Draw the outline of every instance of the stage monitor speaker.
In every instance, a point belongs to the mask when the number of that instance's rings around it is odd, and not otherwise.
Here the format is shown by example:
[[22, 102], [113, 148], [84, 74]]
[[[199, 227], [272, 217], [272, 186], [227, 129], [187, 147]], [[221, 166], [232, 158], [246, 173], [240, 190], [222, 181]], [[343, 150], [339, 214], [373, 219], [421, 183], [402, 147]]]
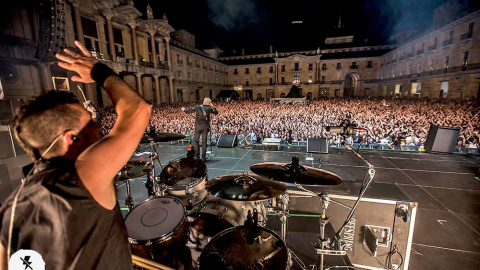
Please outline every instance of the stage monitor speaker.
[[0, 121], [9, 121], [13, 120], [17, 109], [21, 104], [21, 100], [19, 99], [0, 99]]
[[235, 146], [236, 140], [236, 135], [226, 134], [224, 134], [220, 136], [220, 137], [217, 144], [217, 147], [232, 148]]
[[12, 185], [11, 185], [7, 166], [4, 162], [0, 162], [0, 204], [3, 204], [5, 200], [10, 194], [12, 191]]
[[328, 143], [326, 138], [307, 138], [307, 153], [319, 153], [326, 154], [329, 152], [328, 147]]
[[455, 150], [455, 146], [460, 134], [460, 128], [444, 127], [436, 125], [431, 125], [428, 134], [427, 138], [425, 142], [425, 152], [434, 152], [453, 153]]

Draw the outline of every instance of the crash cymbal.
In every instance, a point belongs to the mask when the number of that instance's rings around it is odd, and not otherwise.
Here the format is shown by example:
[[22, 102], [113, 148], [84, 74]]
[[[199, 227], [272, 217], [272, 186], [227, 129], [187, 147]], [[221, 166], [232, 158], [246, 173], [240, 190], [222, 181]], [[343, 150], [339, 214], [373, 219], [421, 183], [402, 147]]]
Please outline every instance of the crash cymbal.
[[172, 162], [165, 166], [162, 171], [160, 175], [160, 182], [169, 186], [173, 186], [179, 182], [185, 179], [190, 178], [198, 178], [203, 177], [206, 173], [206, 166], [204, 162], [200, 159], [192, 158], [182, 158]]
[[160, 133], [156, 134], [152, 134], [144, 135], [142, 139], [141, 138], [141, 142], [145, 143], [156, 142], [166, 142], [180, 140], [186, 138], [186, 136], [181, 134], [171, 133]]
[[220, 176], [211, 180], [207, 183], [206, 188], [209, 192], [211, 194], [217, 197], [230, 200], [247, 201], [251, 201], [266, 200], [277, 197], [285, 192], [286, 188], [285, 184], [265, 178], [261, 176], [245, 172], [242, 173]]
[[340, 185], [343, 181], [339, 176], [333, 173], [324, 170], [306, 166], [299, 165], [298, 157], [292, 157], [292, 163], [261, 163], [253, 164], [250, 168], [251, 171], [265, 177], [284, 182], [309, 185]]
[[154, 168], [152, 164], [149, 162], [141, 160], [135, 160], [133, 161], [128, 161], [126, 164], [119, 173], [118, 177], [115, 179], [118, 181], [125, 181], [132, 180], [147, 174], [149, 172]]

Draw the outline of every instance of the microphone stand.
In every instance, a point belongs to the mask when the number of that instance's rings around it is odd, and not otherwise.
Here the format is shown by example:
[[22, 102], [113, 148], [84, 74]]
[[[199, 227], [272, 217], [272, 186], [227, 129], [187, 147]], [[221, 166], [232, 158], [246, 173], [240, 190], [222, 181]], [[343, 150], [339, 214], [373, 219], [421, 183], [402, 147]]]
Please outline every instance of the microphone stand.
[[344, 140], [344, 144], [345, 148], [352, 152], [353, 154], [362, 160], [368, 165], [368, 169], [366, 174], [365, 174], [361, 189], [360, 190], [359, 197], [351, 208], [351, 210], [342, 226], [340, 228], [335, 234], [336, 238], [340, 239], [340, 235], [344, 228], [348, 223], [353, 216], [354, 213], [361, 199], [364, 195], [368, 187], [372, 181], [375, 175], [375, 171], [374, 166], [367, 161], [347, 143], [346, 144]]

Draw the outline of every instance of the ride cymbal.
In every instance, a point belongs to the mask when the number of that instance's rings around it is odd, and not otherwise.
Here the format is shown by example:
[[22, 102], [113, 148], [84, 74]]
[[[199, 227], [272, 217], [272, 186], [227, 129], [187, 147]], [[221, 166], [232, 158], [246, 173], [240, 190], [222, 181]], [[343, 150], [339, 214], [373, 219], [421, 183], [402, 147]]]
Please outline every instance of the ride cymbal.
[[230, 200], [247, 201], [253, 201], [266, 200], [277, 197], [284, 193], [286, 190], [285, 184], [265, 178], [255, 174], [249, 174], [245, 172], [242, 173], [220, 176], [213, 179], [207, 183], [206, 188], [209, 192], [211, 194], [217, 197]]
[[324, 170], [306, 166], [299, 165], [298, 157], [292, 157], [292, 163], [261, 163], [253, 164], [250, 168], [251, 171], [259, 175], [276, 180], [284, 182], [308, 185], [340, 185], [343, 181], [339, 176], [333, 173]]
[[128, 161], [126, 164], [119, 173], [119, 176], [115, 178], [118, 181], [125, 181], [132, 180], [147, 174], [148, 173], [155, 167], [149, 162], [141, 160], [134, 160], [132, 161]]

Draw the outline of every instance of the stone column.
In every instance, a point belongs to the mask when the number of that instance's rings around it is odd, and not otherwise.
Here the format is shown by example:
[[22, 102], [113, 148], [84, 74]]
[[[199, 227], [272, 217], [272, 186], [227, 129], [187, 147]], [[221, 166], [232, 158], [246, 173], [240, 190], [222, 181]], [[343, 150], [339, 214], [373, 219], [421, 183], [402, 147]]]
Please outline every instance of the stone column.
[[155, 88], [156, 104], [161, 104], [161, 102], [163, 97], [161, 97], [159, 77], [157, 76], [153, 76], [154, 78]]
[[278, 63], [275, 63], [275, 82], [273, 83], [277, 84], [278, 80], [278, 72], [279, 74], [278, 69]]
[[136, 78], [136, 86], [138, 94], [143, 98], [144, 98], [143, 88], [142, 75], [144, 74], [139, 72], [135, 74]]
[[138, 66], [140, 63], [138, 53], [137, 39], [136, 34], [136, 27], [137, 25], [135, 21], [133, 20], [132, 20], [128, 23], [131, 28], [132, 39], [133, 51], [133, 56], [136, 63]]
[[107, 24], [108, 38], [111, 56], [111, 60], [114, 62], [117, 62], [116, 55], [116, 49], [114, 41], [113, 29], [112, 22], [112, 18], [115, 14], [114, 11], [107, 9], [106, 10], [102, 10], [103, 15], [106, 17]]
[[161, 62], [165, 61], [165, 55], [164, 51], [163, 40], [160, 40], [158, 43], [159, 47], [158, 45], [159, 49], [159, 55], [160, 61], [163, 61]]
[[161, 99], [164, 103], [168, 103], [167, 94], [166, 80], [166, 77], [161, 77], [163, 78], [159, 78], [160, 89], [160, 93]]
[[174, 103], [175, 101], [175, 94], [173, 86], [173, 76], [169, 76], [168, 78], [169, 82], [170, 99], [170, 103]]
[[316, 74], [315, 82], [319, 82], [321, 77], [320, 74], [321, 76], [320, 72], [321, 74], [320, 67], [320, 60], [317, 60], [316, 63], [316, 70], [315, 74]]
[[158, 63], [157, 59], [155, 41], [155, 37], [156, 29], [152, 28], [148, 28], [147, 31], [150, 35], [150, 40], [152, 51], [152, 60], [154, 64], [154, 67], [157, 68], [157, 63]]
[[82, 0], [70, 0], [73, 6], [74, 16], [75, 24], [77, 32], [77, 40], [84, 45], [85, 45], [85, 41], [84, 36], [83, 29], [81, 21], [80, 11], [79, 8], [82, 2]]
[[170, 70], [172, 70], [172, 66], [170, 50], [169, 43], [170, 38], [168, 37], [164, 37], [164, 38], [166, 42], [167, 58], [167, 60], [166, 60]]

